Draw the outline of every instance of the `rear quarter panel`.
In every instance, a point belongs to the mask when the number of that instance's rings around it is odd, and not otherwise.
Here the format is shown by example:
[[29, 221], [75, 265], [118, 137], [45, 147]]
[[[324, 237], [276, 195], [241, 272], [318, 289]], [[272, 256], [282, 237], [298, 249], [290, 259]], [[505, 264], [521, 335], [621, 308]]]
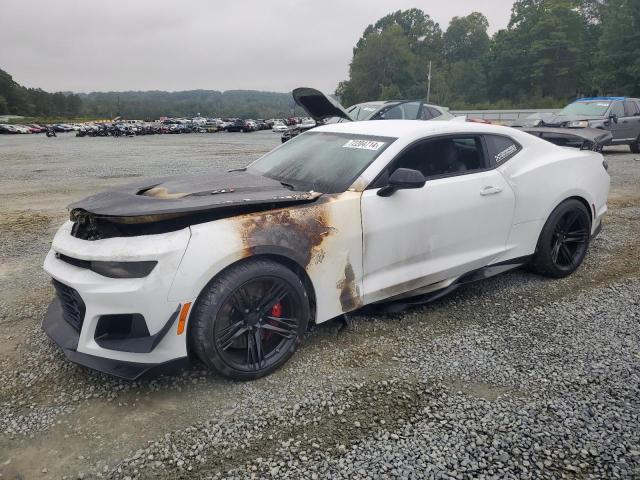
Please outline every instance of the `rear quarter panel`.
[[514, 225], [509, 241], [513, 256], [522, 256], [534, 253], [539, 235], [547, 219], [553, 210], [566, 199], [579, 196], [589, 204], [593, 221], [592, 231], [596, 228], [605, 212], [610, 179], [602, 164], [603, 158], [601, 154], [595, 152], [559, 147], [542, 140], [532, 137], [520, 153], [500, 167], [499, 170], [514, 190], [516, 201], [514, 215]]

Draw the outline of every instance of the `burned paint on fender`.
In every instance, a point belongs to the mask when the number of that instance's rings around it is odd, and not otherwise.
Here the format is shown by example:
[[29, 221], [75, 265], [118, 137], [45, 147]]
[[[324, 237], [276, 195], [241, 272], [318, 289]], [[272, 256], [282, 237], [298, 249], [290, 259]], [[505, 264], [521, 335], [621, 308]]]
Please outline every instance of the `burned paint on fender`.
[[362, 306], [362, 298], [360, 294], [360, 290], [356, 280], [354, 270], [348, 258], [344, 271], [344, 277], [338, 281], [337, 285], [336, 285], [340, 293], [339, 298], [343, 312], [347, 312], [355, 310]]
[[234, 219], [234, 227], [241, 241], [243, 259], [264, 253], [281, 254], [295, 260], [307, 273], [313, 287], [316, 300], [316, 322], [322, 322], [348, 311], [352, 311], [362, 306], [362, 236], [360, 212], [360, 194], [356, 192], [345, 192], [340, 194], [323, 195], [315, 203], [244, 215]]
[[240, 232], [244, 247], [244, 256], [248, 257], [255, 254], [258, 248], [266, 246], [274, 246], [296, 253], [304, 268], [308, 268], [312, 264], [321, 263], [326, 253], [323, 247], [323, 241], [337, 231], [331, 224], [326, 203], [320, 200], [314, 205], [301, 207], [275, 210], [241, 217]]

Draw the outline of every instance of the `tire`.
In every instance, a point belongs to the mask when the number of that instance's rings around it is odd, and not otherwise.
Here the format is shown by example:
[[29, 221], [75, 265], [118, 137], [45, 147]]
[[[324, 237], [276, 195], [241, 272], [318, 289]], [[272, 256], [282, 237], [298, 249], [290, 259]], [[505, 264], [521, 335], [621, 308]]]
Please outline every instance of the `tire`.
[[569, 276], [580, 266], [586, 255], [590, 240], [591, 224], [591, 214], [580, 200], [570, 199], [560, 204], [550, 215], [541, 232], [535, 254], [530, 264], [530, 269], [539, 274], [553, 278], [563, 278]]
[[639, 136], [635, 143], [629, 145], [630, 151], [635, 154], [636, 154], [640, 153], [640, 136]]
[[307, 293], [301, 280], [295, 273], [279, 263], [263, 259], [253, 259], [232, 267], [210, 282], [198, 298], [193, 312], [189, 334], [191, 347], [201, 361], [225, 377], [241, 380], [252, 380], [271, 374], [289, 360], [300, 344], [310, 319], [310, 308]]

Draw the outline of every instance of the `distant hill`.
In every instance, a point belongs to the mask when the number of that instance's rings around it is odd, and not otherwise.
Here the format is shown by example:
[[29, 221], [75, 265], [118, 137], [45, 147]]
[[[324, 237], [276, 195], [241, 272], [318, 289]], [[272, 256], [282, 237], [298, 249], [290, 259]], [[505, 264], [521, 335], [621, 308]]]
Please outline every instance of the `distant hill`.
[[75, 94], [70, 92], [49, 93], [39, 89], [27, 88], [20, 85], [6, 72], [0, 69], [0, 115], [8, 114], [30, 116], [91, 116], [105, 118], [121, 117], [151, 120], [163, 116], [192, 117], [198, 114], [203, 116], [257, 118], [287, 117], [304, 114], [300, 108], [294, 110], [295, 105], [291, 93], [283, 93], [246, 90], [231, 90], [223, 92], [212, 90], [195, 90], [174, 92], [156, 91], [99, 92]]
[[118, 115], [128, 118], [147, 119], [155, 119], [161, 116], [177, 116], [192, 117], [198, 114], [205, 116], [255, 118], [287, 117], [293, 115], [295, 104], [291, 94], [248, 90], [231, 90], [223, 92], [211, 90], [192, 90], [176, 92], [156, 91], [98, 92], [79, 94], [83, 105], [83, 113], [90, 115], [100, 115], [111, 117]]

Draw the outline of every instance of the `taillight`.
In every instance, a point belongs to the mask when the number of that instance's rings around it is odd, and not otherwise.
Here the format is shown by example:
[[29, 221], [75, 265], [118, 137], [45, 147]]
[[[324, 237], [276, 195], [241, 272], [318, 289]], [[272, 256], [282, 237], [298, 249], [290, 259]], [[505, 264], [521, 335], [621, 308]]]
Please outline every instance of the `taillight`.
[[605, 159], [603, 159], [602, 164], [604, 168], [604, 169], [608, 171], [609, 165], [608, 166], [608, 161]]

